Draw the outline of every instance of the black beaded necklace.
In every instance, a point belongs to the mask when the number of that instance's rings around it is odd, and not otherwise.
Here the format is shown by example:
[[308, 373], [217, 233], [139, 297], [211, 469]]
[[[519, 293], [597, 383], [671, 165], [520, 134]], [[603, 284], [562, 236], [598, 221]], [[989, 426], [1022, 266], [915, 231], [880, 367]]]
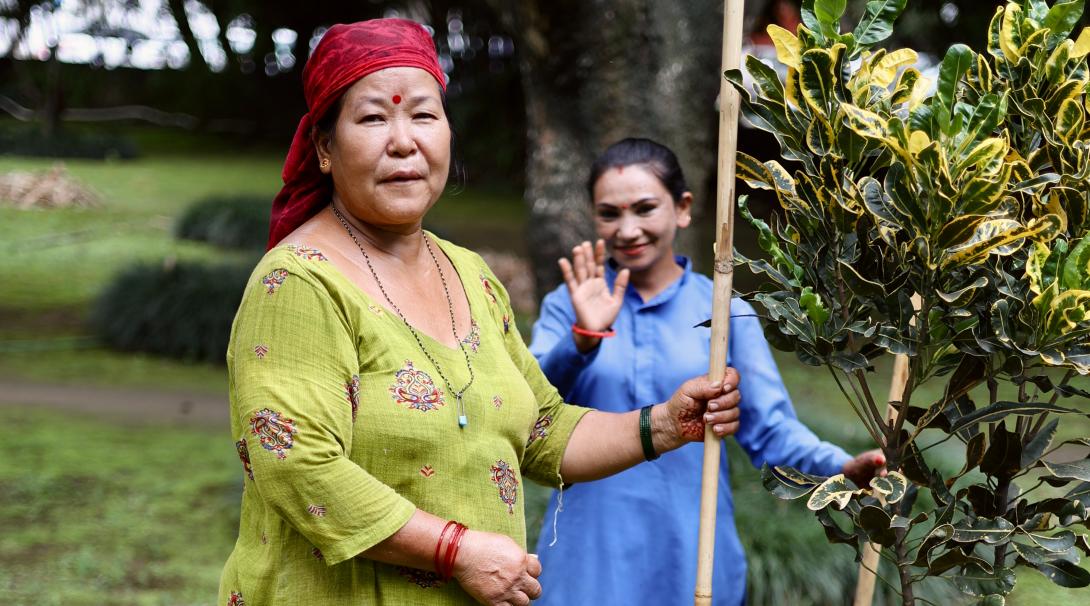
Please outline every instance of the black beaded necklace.
[[369, 255], [355, 235], [353, 229], [339, 210], [331, 203], [331, 209], [361, 252], [369, 270], [389, 306], [394, 310], [409, 330], [423, 353], [436, 369], [446, 385], [450, 393], [456, 398], [458, 405], [458, 419], [459, 427], [464, 428], [468, 423], [463, 400], [463, 396], [476, 379], [469, 356], [457, 331], [452, 300], [443, 271], [432, 248], [428, 235], [423, 236], [426, 247], [438, 271], [446, 298], [451, 321], [452, 331], [460, 350], [463, 354], [470, 377], [468, 382], [459, 390], [455, 390], [439, 364], [425, 346], [417, 331], [408, 321], [395, 303], [391, 300], [371, 262]]

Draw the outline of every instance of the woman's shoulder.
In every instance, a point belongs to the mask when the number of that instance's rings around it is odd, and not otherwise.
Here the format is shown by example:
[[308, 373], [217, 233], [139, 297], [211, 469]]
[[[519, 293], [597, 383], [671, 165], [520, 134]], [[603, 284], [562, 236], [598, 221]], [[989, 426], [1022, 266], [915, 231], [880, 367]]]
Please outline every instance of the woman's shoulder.
[[316, 246], [301, 242], [288, 241], [280, 244], [267, 251], [257, 263], [251, 275], [250, 288], [260, 287], [270, 289], [283, 282], [289, 274], [298, 277], [315, 286], [329, 282], [322, 277], [327, 273], [328, 258], [324, 252]]

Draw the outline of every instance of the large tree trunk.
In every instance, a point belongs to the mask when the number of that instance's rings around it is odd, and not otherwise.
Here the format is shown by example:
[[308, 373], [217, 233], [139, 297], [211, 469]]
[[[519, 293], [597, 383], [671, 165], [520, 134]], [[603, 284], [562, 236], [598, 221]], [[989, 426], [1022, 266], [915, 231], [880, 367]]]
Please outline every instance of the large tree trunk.
[[696, 257], [710, 257], [711, 226], [701, 217], [714, 217], [714, 179], [717, 114], [714, 108], [720, 82], [722, 3], [716, 0], [693, 0], [685, 3], [648, 0], [524, 0], [514, 3], [494, 2], [515, 32], [525, 94], [528, 130], [525, 202], [529, 205], [531, 218], [528, 236], [539, 297], [561, 281], [556, 261], [580, 241], [594, 236], [586, 181], [591, 161], [608, 145], [628, 135], [654, 138], [676, 151], [694, 195], [695, 227], [682, 235], [679, 250]]

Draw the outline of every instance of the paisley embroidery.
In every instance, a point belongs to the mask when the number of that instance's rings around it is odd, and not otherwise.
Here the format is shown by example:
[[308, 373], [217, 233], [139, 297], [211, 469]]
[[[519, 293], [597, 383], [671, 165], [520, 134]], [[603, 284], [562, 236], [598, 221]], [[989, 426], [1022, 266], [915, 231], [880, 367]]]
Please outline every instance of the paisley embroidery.
[[285, 269], [276, 269], [271, 272], [262, 278], [262, 283], [266, 288], [266, 293], [270, 295], [274, 294], [279, 287], [283, 284], [289, 272]]
[[353, 375], [349, 382], [346, 382], [344, 387], [346, 397], [351, 407], [351, 414], [353, 422], [356, 421], [359, 404], [360, 390], [360, 379], [358, 375]]
[[285, 459], [287, 455], [286, 450], [292, 448], [294, 443], [294, 436], [297, 432], [295, 421], [267, 408], [257, 412], [250, 420], [251, 432], [260, 438], [261, 446], [267, 450], [276, 454], [279, 459]]
[[245, 439], [236, 442], [236, 449], [239, 457], [243, 465], [246, 474], [250, 480], [254, 480], [252, 468], [247, 445]]
[[241, 593], [235, 591], [231, 591], [230, 595], [227, 602], [227, 606], [245, 606], [245, 602]]
[[479, 273], [479, 278], [482, 284], [484, 290], [491, 303], [497, 304], [497, 299], [491, 284], [484, 274], [485, 273]]
[[398, 371], [395, 376], [395, 382], [388, 390], [396, 404], [406, 405], [409, 409], [426, 412], [434, 410], [445, 404], [442, 391], [436, 387], [431, 377], [425, 372], [414, 368], [411, 361], [406, 360], [405, 367]]
[[313, 505], [308, 506], [307, 511], [316, 517], [324, 517], [327, 511], [324, 506], [312, 504]]
[[269, 350], [267, 346], [263, 344], [259, 344], [254, 347], [253, 350], [255, 354], [258, 359], [263, 359]]
[[492, 405], [497, 409], [501, 408], [503, 404], [503, 402], [502, 398], [498, 395], [497, 395], [492, 398]]
[[498, 487], [500, 500], [507, 505], [510, 514], [514, 514], [514, 507], [517, 501], [518, 479], [514, 471], [507, 462], [501, 459], [497, 461], [495, 465], [491, 466], [491, 481]]
[[471, 349], [472, 352], [476, 353], [480, 347], [481, 339], [479, 327], [475, 321], [476, 320], [471, 319], [471, 327], [469, 333], [462, 342]]
[[426, 571], [400, 566], [397, 569], [399, 574], [411, 582], [425, 589], [437, 587], [442, 585], [443, 581], [437, 573], [430, 571]]
[[549, 428], [552, 422], [552, 417], [550, 414], [539, 419], [532, 428], [526, 445], [528, 448], [535, 440], [547, 437]]
[[293, 245], [288, 245], [288, 249], [293, 252], [297, 256], [307, 260], [324, 261], [328, 260], [321, 251], [316, 248], [306, 246], [306, 245]]

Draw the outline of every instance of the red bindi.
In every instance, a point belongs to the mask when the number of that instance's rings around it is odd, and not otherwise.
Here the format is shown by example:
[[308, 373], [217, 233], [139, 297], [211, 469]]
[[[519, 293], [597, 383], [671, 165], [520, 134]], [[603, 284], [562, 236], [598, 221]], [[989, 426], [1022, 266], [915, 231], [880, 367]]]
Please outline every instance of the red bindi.
[[392, 97], [392, 101], [395, 105], [400, 104], [400, 103], [402, 99], [400, 95], [395, 95]]

